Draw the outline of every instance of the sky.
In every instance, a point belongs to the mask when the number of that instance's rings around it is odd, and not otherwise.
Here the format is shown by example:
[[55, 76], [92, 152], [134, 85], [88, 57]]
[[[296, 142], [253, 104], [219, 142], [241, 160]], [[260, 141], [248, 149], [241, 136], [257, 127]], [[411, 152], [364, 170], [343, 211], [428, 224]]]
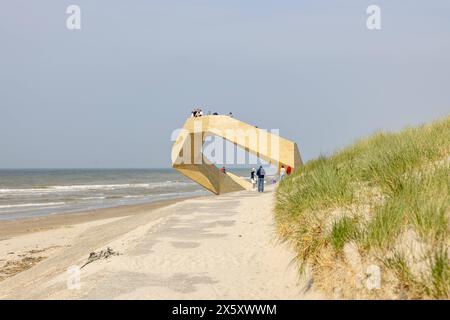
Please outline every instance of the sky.
[[[330, 153], [376, 131], [393, 130], [430, 121], [450, 114], [450, 0], [423, 1], [377, 0], [304, 1], [232, 0], [223, 1], [81, 0], [42, 0], [38, 1], [6, 0], [0, 3], [0, 168], [135, 168], [166, 167], [170, 166], [171, 132], [182, 126], [194, 105], [205, 105], [206, 109], [223, 113], [233, 112], [236, 118], [269, 129], [280, 129], [280, 135], [297, 142], [304, 161]], [[81, 7], [81, 30], [68, 30], [66, 8], [72, 3]], [[373, 3], [381, 8], [381, 30], [368, 30], [366, 8]]]

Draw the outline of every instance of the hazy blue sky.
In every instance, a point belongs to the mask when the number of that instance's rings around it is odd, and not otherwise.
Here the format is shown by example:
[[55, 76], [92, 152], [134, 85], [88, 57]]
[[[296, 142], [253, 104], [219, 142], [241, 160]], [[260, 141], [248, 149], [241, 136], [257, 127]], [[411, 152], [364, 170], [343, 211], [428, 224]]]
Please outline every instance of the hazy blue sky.
[[[376, 130], [395, 130], [450, 114], [450, 0], [418, 1], [367, 1], [361, 0], [345, 1], [268, 1], [262, 0], [180, 1], [46, 0], [35, 1], [3, 0], [0, 5], [0, 167], [163, 167], [169, 165], [172, 129], [182, 126], [193, 105], [207, 105], [214, 111], [225, 113], [231, 111], [240, 119], [254, 123], [263, 128], [280, 128], [281, 135], [297, 141], [304, 159], [308, 160], [322, 153], [328, 153]], [[66, 7], [70, 4], [80, 5], [82, 12], [82, 30], [72, 32], [66, 28]], [[366, 9], [369, 4], [378, 4], [382, 11], [382, 31], [369, 31], [366, 27]]]

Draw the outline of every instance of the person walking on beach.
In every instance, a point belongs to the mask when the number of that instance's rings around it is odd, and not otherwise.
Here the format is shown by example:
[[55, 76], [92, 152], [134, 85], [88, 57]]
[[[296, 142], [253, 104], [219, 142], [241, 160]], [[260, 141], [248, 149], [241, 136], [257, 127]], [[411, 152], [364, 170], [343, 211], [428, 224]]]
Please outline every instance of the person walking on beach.
[[260, 166], [257, 172], [258, 182], [258, 192], [264, 192], [264, 183], [265, 171], [262, 166]]
[[252, 168], [250, 176], [251, 176], [251, 178], [252, 188], [255, 189], [256, 183], [256, 172], [255, 168]]
[[225, 174], [226, 172], [225, 166], [223, 166], [220, 170], [221, 172]]
[[286, 174], [286, 168], [285, 170], [284, 165], [282, 165], [280, 169], [280, 181], [281, 181], [285, 178]]

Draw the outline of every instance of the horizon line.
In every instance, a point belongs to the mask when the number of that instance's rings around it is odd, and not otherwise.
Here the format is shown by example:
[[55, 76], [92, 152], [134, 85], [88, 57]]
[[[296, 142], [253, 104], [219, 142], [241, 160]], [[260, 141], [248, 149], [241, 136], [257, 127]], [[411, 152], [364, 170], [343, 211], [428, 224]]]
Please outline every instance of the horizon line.
[[[157, 169], [155, 170], [162, 169], [174, 169], [170, 166], [165, 167], [0, 167], [0, 170], [144, 170]], [[240, 166], [228, 166], [228, 168], [235, 168], [237, 169], [242, 168], [246, 168], [244, 164]], [[217, 165], [222, 166], [222, 163]]]

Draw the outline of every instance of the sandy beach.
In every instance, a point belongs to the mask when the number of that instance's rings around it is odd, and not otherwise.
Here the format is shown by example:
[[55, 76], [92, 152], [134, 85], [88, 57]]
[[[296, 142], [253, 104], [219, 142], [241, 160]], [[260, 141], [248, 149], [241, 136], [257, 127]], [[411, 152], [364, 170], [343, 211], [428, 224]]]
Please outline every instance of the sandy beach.
[[[65, 215], [0, 223], [0, 299], [307, 299], [321, 297], [310, 288], [311, 281], [306, 274], [300, 278], [292, 250], [277, 240], [273, 219], [273, 189], [263, 194], [249, 191], [244, 191], [218, 196], [208, 196], [184, 200], [173, 200], [160, 203], [97, 210], [89, 213]], [[67, 282], [70, 275], [67, 271], [70, 266], [80, 266], [80, 287], [68, 288]], [[115, 255], [86, 264], [91, 252], [97, 252], [111, 248]]]

